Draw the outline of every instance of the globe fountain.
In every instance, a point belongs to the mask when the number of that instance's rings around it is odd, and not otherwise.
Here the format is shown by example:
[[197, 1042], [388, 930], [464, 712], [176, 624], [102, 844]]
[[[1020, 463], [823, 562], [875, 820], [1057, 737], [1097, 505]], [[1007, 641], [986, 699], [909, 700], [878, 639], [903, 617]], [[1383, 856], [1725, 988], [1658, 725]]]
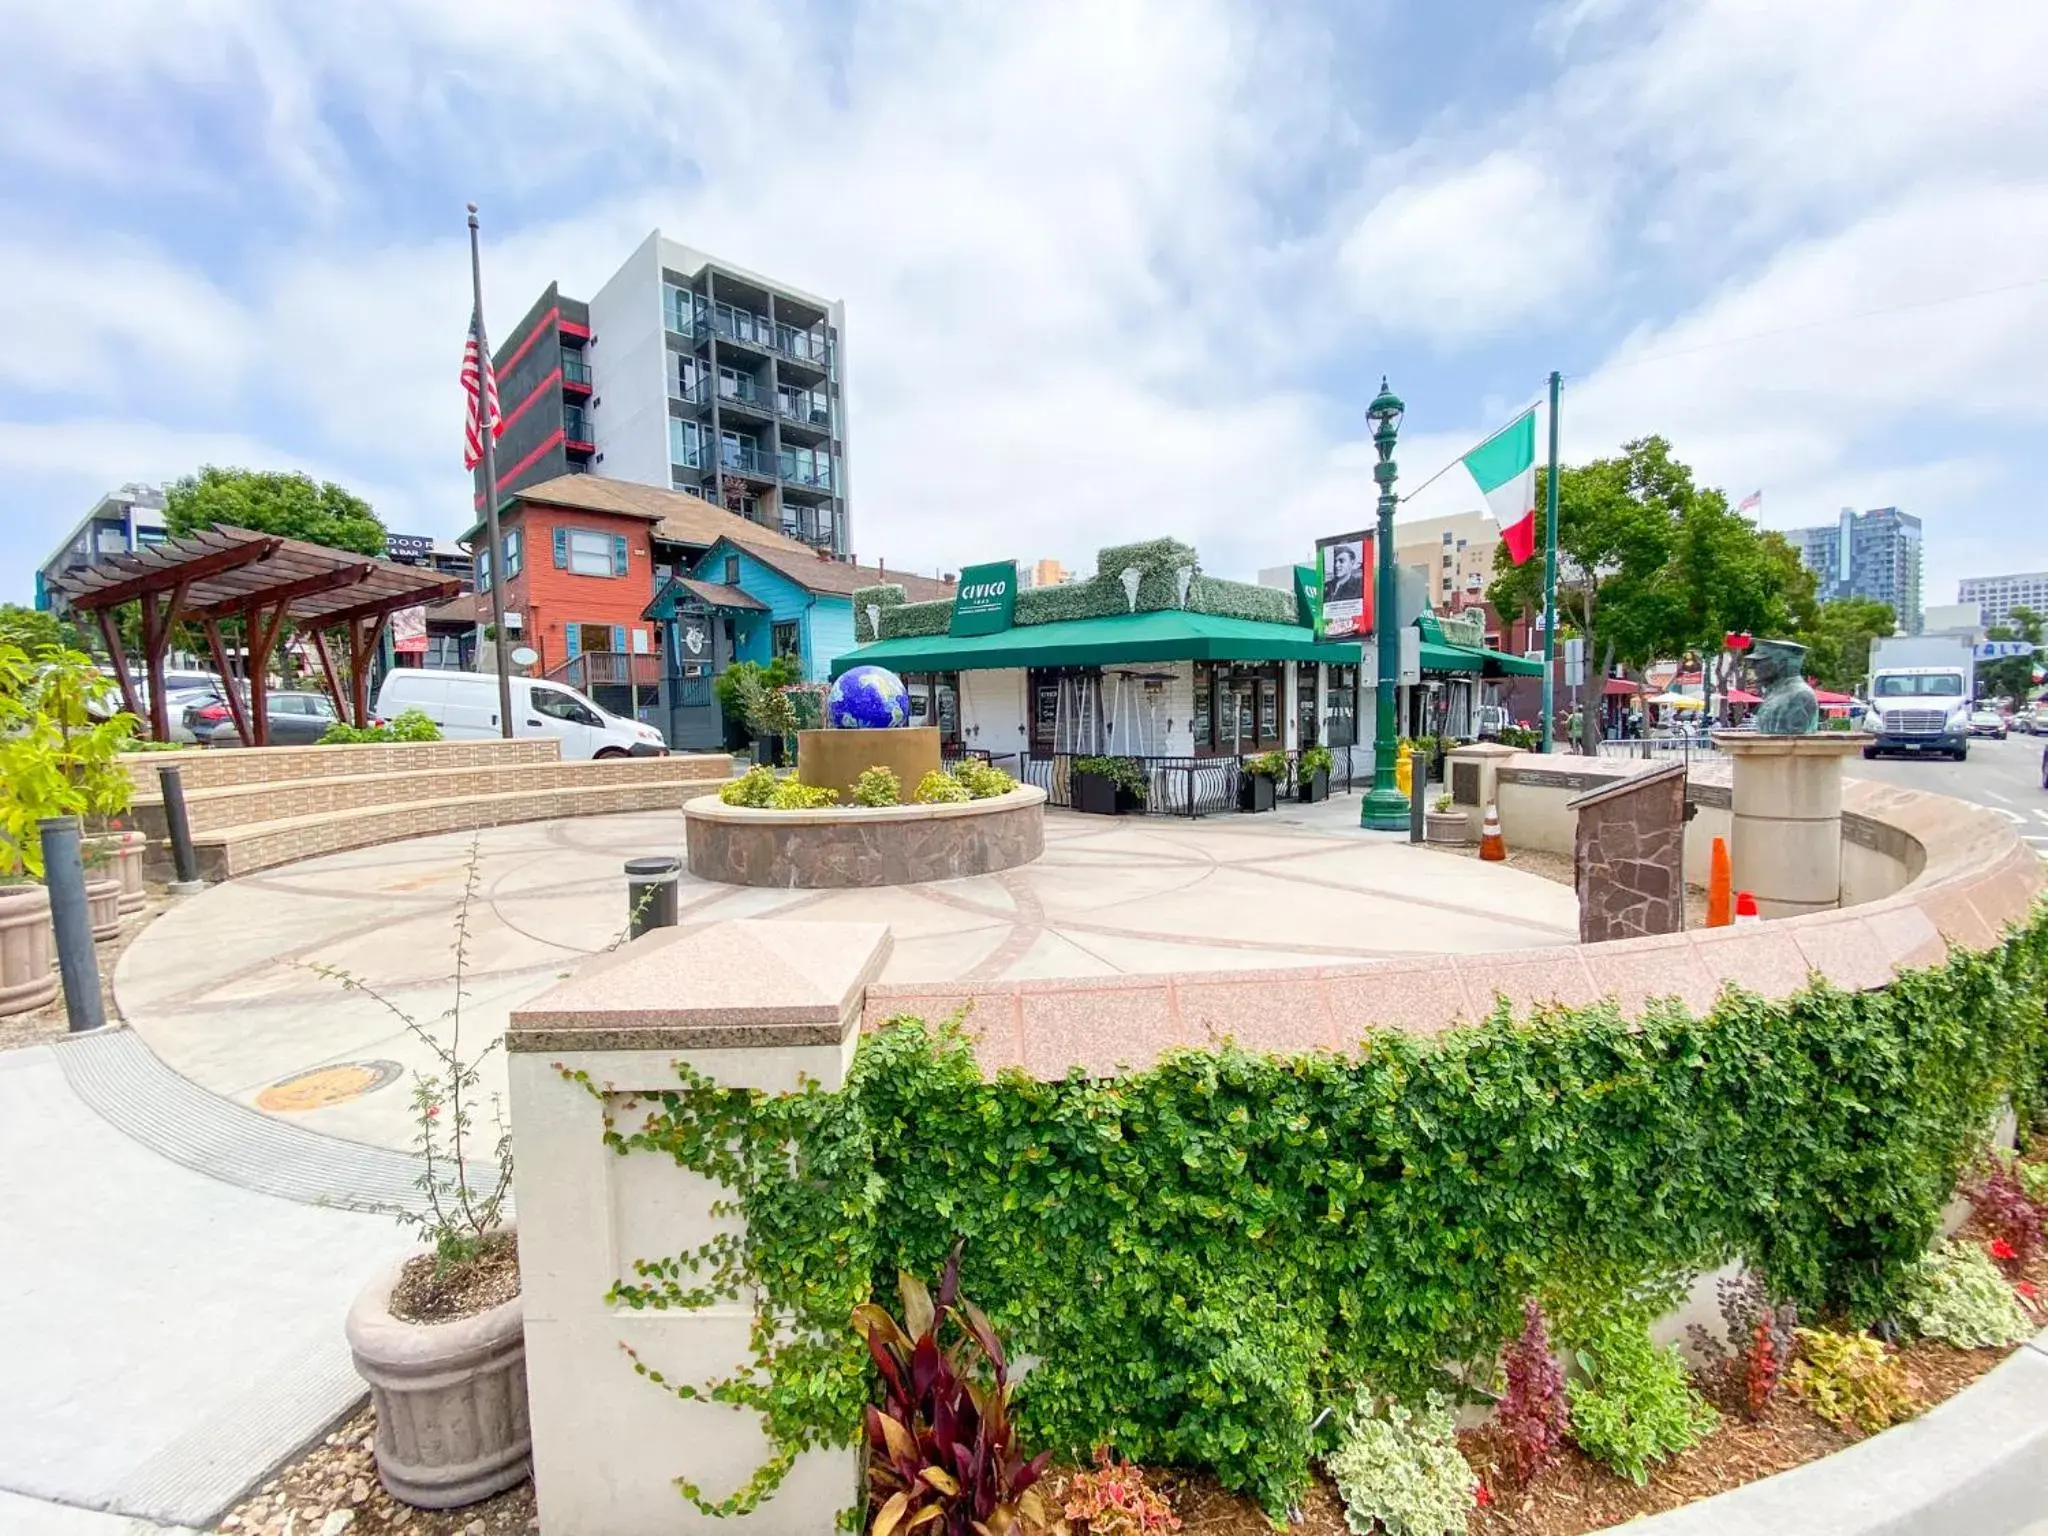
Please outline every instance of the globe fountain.
[[798, 732], [797, 776], [804, 784], [838, 790], [842, 801], [849, 800], [860, 773], [873, 766], [887, 767], [895, 773], [907, 797], [926, 774], [941, 767], [940, 736], [935, 726], [912, 726], [911, 698], [902, 678], [887, 668], [864, 664], [850, 669], [831, 684], [824, 710], [827, 728]]

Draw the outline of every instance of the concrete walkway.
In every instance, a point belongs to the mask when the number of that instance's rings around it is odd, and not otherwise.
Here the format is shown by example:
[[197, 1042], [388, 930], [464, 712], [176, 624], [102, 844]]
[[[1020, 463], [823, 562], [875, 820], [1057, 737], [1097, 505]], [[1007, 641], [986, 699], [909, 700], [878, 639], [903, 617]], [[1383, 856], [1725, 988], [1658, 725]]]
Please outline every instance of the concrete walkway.
[[[469, 1050], [499, 1036], [511, 1011], [619, 937], [627, 915], [621, 861], [636, 855], [682, 851], [682, 815], [669, 812], [524, 824], [344, 852], [244, 878], [186, 900], [154, 922], [124, 953], [114, 981], [124, 1017], [168, 1067], [208, 1092], [329, 1135], [396, 1150], [412, 1144], [409, 1077], [431, 1059], [392, 1010], [435, 1022], [454, 999], [452, 943], [473, 839], [479, 852], [479, 894], [471, 907], [464, 1021]], [[1358, 830], [1355, 797], [1253, 817], [1115, 819], [1051, 812], [1043, 860], [998, 875], [909, 887], [829, 892], [749, 889], [683, 880], [684, 922], [742, 917], [887, 922], [896, 936], [887, 981], [1066, 977], [1311, 965], [1405, 954], [1502, 951], [1576, 942], [1576, 901], [1569, 889], [1522, 871], [1442, 855]], [[336, 967], [368, 981], [391, 1005], [317, 974], [310, 966]], [[502, 1066], [495, 1056], [484, 1067], [487, 1092], [502, 1087]]]
[[[6, 1370], [0, 1374], [0, 1497], [0, 1531], [86, 1536], [149, 1528], [91, 1516], [97, 1510], [177, 1525], [209, 1525], [245, 1490], [348, 1410], [363, 1394], [341, 1335], [346, 1309], [365, 1276], [409, 1245], [391, 1217], [333, 1210], [240, 1187], [218, 1153], [237, 1138], [235, 1125], [188, 1118], [158, 1138], [219, 1163], [212, 1177], [158, 1154], [88, 1105], [67, 1079], [65, 1053], [102, 1051], [125, 1037], [119, 1031], [0, 1054], [0, 1337], [6, 1341]], [[163, 1107], [147, 1093], [108, 1109], [128, 1123], [158, 1118]], [[292, 1160], [317, 1164], [322, 1147], [310, 1146]]]

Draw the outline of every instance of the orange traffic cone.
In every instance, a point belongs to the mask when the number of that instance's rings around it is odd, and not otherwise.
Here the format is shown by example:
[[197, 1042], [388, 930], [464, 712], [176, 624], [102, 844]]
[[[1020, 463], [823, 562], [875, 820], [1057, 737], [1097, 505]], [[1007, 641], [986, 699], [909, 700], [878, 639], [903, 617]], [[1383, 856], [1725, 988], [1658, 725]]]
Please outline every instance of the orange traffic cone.
[[1507, 854], [1502, 834], [1496, 805], [1489, 802], [1485, 814], [1478, 857], [1483, 861], [1501, 862], [1506, 860]]
[[1734, 926], [1757, 924], [1762, 921], [1753, 892], [1741, 891], [1735, 894]]
[[1706, 926], [1711, 927], [1728, 926], [1732, 919], [1732, 874], [1729, 852], [1725, 839], [1717, 836], [1712, 840]]

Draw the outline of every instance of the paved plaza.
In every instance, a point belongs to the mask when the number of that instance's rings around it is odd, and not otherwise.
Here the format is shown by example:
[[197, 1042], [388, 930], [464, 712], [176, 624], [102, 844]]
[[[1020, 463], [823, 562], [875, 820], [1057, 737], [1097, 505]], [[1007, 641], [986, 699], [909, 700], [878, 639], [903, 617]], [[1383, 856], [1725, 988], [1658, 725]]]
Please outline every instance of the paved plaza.
[[[161, 1062], [199, 1088], [313, 1131], [386, 1148], [410, 1145], [409, 1076], [429, 1058], [393, 1010], [433, 1024], [452, 1001], [455, 925], [474, 835], [480, 859], [464, 981], [465, 1052], [500, 1034], [511, 1011], [618, 938], [626, 917], [623, 859], [682, 850], [682, 815], [666, 812], [524, 824], [350, 851], [243, 878], [183, 901], [139, 936], [122, 958], [115, 983], [123, 1016]], [[684, 880], [679, 899], [685, 924], [741, 917], [888, 923], [896, 938], [887, 981], [996, 980], [1314, 965], [1422, 953], [1503, 951], [1576, 942], [1576, 902], [1569, 889], [1525, 872], [1442, 855], [1357, 830], [1355, 797], [1257, 817], [1115, 819], [1049, 812], [1044, 859], [1001, 874], [909, 887], [837, 891], [762, 890]], [[345, 970], [379, 994], [348, 990], [312, 967]], [[503, 1065], [493, 1056], [484, 1081], [500, 1086]]]

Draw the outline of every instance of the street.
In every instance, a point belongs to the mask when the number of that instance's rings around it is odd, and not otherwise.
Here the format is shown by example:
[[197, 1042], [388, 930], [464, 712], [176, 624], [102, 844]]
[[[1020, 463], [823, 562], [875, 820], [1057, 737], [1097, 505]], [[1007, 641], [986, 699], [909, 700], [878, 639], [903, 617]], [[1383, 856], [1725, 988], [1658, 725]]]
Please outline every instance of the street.
[[2015, 734], [2002, 741], [1988, 738], [1973, 739], [1966, 763], [1906, 758], [1852, 759], [1844, 770], [1851, 776], [1880, 780], [1953, 796], [1998, 812], [2018, 824], [2021, 833], [2042, 858], [2048, 859], [2048, 792], [2042, 788], [2042, 757], [2048, 738]]

